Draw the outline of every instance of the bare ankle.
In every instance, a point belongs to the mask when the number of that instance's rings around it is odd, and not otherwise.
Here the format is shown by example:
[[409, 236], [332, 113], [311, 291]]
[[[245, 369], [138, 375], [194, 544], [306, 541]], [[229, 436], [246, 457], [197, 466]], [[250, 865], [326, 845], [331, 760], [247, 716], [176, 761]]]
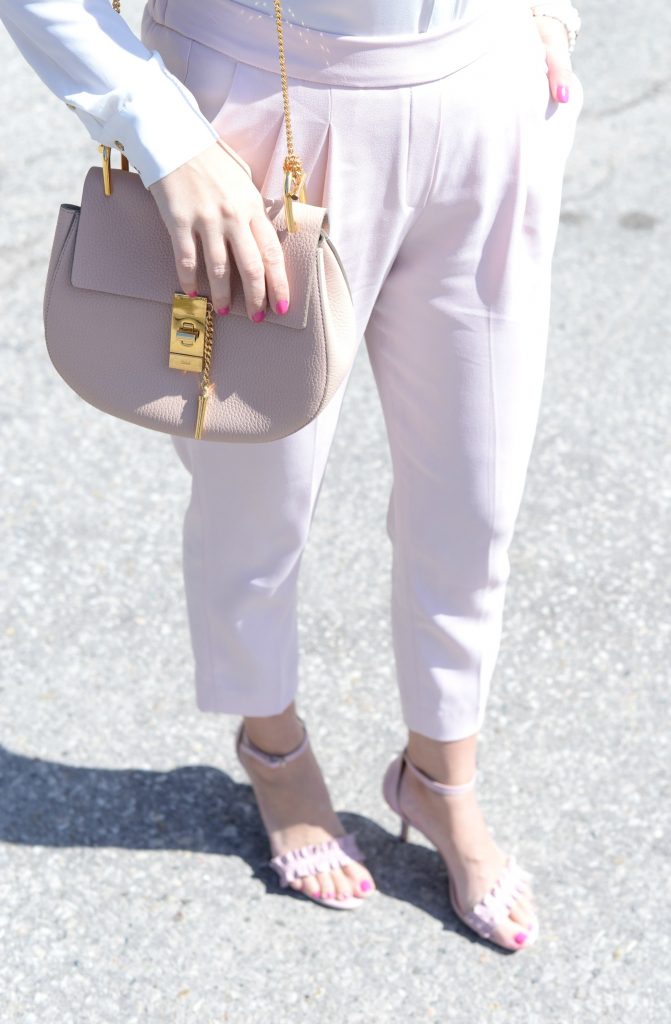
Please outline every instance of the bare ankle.
[[454, 741], [438, 741], [409, 730], [408, 745], [408, 755], [413, 764], [436, 781], [448, 785], [459, 785], [469, 782], [476, 772], [476, 756], [477, 734]]
[[294, 701], [282, 712], [275, 715], [262, 717], [252, 716], [244, 716], [245, 731], [251, 742], [266, 752], [276, 754], [285, 754], [295, 749], [300, 743], [304, 734], [304, 728], [300, 720], [297, 716]]

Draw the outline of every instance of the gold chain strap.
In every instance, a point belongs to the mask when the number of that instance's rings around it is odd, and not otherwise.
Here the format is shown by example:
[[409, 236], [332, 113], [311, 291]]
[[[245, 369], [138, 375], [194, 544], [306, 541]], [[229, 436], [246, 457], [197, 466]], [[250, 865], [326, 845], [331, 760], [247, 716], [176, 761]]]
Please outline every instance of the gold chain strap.
[[213, 307], [211, 301], [207, 299], [206, 324], [203, 357], [203, 369], [201, 377], [196, 426], [194, 435], [196, 439], [201, 439], [207, 403], [214, 389], [214, 385], [211, 381], [210, 374], [213, 345], [214, 324], [213, 319]]
[[281, 0], [274, 0], [274, 7], [278, 40], [279, 59], [284, 110], [285, 125], [288, 153], [283, 164], [283, 171], [292, 173], [296, 184], [303, 176], [303, 170], [300, 158], [295, 154], [293, 144], [293, 136], [290, 111], [284, 47], [282, 19]]

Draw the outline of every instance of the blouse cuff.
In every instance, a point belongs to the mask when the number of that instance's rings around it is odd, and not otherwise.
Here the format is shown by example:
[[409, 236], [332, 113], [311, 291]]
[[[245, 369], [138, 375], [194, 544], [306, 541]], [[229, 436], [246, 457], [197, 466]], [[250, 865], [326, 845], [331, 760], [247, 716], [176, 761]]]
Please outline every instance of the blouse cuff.
[[132, 166], [137, 170], [146, 188], [208, 147], [220, 136], [200, 110], [194, 97], [181, 81], [166, 68], [158, 51], [152, 51], [151, 59], [143, 62], [142, 72], [132, 84], [122, 86], [101, 96], [93, 97], [91, 93], [68, 95], [65, 101], [77, 114], [95, 141], [122, 150]]

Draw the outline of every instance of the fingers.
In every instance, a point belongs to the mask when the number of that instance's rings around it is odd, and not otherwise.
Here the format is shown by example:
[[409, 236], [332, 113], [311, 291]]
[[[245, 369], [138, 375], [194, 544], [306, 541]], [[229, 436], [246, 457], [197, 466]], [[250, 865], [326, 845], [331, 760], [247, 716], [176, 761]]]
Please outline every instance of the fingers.
[[[276, 231], [263, 210], [248, 225], [238, 222], [228, 230], [228, 246], [222, 228], [213, 222], [201, 223], [198, 227], [213, 306], [220, 315], [228, 315], [231, 303], [231, 267], [230, 248], [243, 285], [247, 315], [255, 322], [262, 322], [267, 309], [266, 294], [274, 311], [282, 315], [287, 312], [290, 298], [283, 251]], [[197, 250], [195, 234], [185, 227], [172, 237], [178, 278], [182, 290], [188, 295], [196, 291]]]
[[196, 280], [197, 260], [196, 240], [188, 223], [177, 226], [172, 236], [172, 240], [178, 280], [182, 291], [187, 294], [195, 293], [197, 288]]
[[219, 315], [226, 315], [230, 312], [231, 298], [231, 276], [230, 259], [223, 233], [212, 224], [199, 231], [201, 239], [206, 269], [209, 282], [210, 294], [213, 306]]
[[263, 209], [250, 221], [250, 227], [261, 256], [263, 262], [268, 296], [271, 307], [278, 313], [282, 315], [287, 312], [290, 298], [288, 282], [283, 251], [276, 230]]
[[229, 240], [232, 250], [234, 259], [242, 282], [245, 298], [247, 313], [250, 319], [256, 322], [260, 322], [264, 319], [266, 310], [266, 291], [264, 262], [249, 225], [238, 223], [231, 233]]
[[563, 24], [557, 18], [546, 16], [537, 16], [535, 19], [539, 33], [546, 47], [546, 59], [550, 89], [552, 97], [556, 102], [565, 103], [569, 102], [573, 75], [572, 66], [568, 46], [568, 37]]
[[562, 48], [549, 48], [547, 55], [548, 75], [552, 97], [558, 102], [567, 103], [570, 97], [573, 74], [570, 60], [568, 56], [568, 50], [562, 51]]
[[247, 315], [253, 321], [261, 323], [267, 310], [267, 296], [273, 310], [281, 315], [288, 311], [290, 296], [283, 251], [276, 230], [266, 213], [263, 199], [248, 175], [236, 160], [216, 143], [149, 186], [171, 238], [180, 289], [187, 294], [196, 294], [199, 253], [198, 238], [202, 244], [202, 256], [208, 276], [210, 296], [215, 309], [223, 315], [231, 310], [231, 261], [235, 262], [242, 284]]

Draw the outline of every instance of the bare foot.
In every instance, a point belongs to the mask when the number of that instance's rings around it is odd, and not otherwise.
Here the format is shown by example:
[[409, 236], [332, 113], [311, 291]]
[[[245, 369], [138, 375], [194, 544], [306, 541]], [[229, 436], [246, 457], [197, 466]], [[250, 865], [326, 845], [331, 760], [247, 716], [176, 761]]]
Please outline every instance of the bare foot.
[[[334, 810], [320, 769], [309, 743], [307, 748], [296, 760], [274, 767], [263, 764], [247, 753], [242, 746], [239, 752], [240, 760], [250, 778], [261, 817], [267, 832], [273, 856], [285, 853], [307, 844], [317, 844], [345, 834], [345, 830]], [[353, 861], [343, 867], [289, 882], [293, 888], [315, 897], [345, 899], [354, 896], [364, 898], [375, 890], [375, 884], [369, 871], [359, 862]], [[250, 733], [246, 721], [245, 730], [250, 740], [266, 752], [285, 754], [299, 743], [303, 735], [303, 726], [298, 721], [298, 740], [290, 745], [278, 737], [278, 743], [271, 745], [266, 731], [263, 747]]]
[[[446, 795], [431, 790], [406, 769], [401, 780], [399, 799], [404, 811], [434, 843], [443, 857], [454, 888], [457, 902], [463, 912], [468, 911], [490, 891], [500, 876], [507, 860], [505, 853], [496, 844], [487, 827], [473, 790]], [[535, 921], [535, 911], [531, 891], [518, 897], [510, 909], [508, 918], [496, 926], [493, 940], [507, 948], [520, 949]]]

